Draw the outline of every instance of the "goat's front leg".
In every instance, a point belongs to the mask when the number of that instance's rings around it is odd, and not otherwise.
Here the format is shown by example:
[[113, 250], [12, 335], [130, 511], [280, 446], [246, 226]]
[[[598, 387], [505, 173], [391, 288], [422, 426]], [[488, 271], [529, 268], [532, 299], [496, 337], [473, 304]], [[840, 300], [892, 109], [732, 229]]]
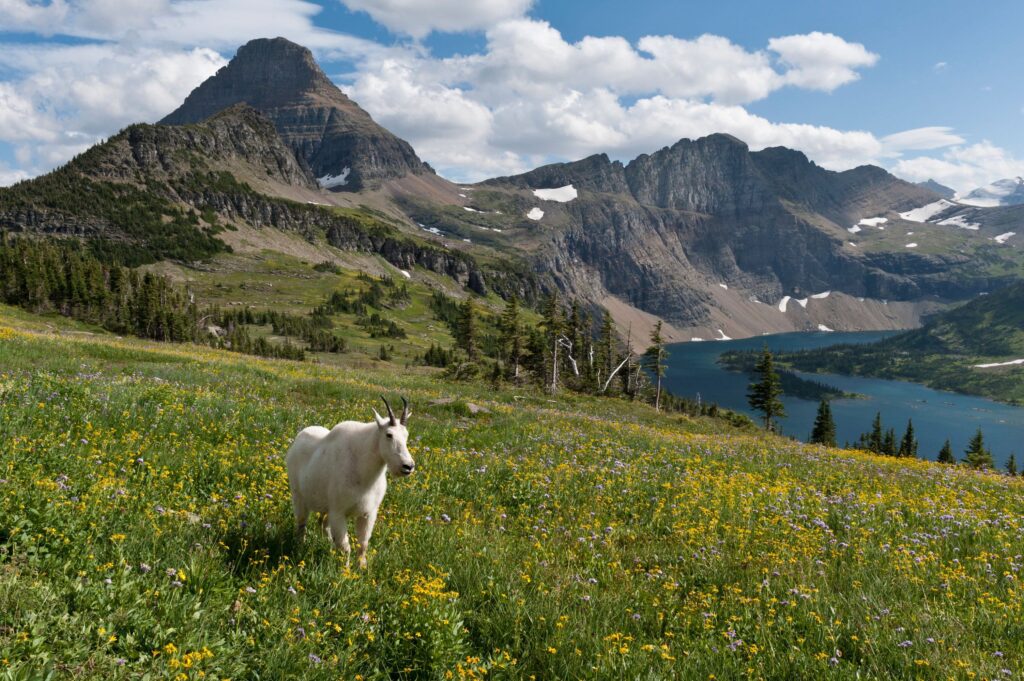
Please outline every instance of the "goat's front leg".
[[343, 551], [346, 558], [346, 567], [350, 566], [351, 547], [347, 527], [347, 520], [343, 512], [328, 513], [328, 525], [330, 529], [330, 535], [335, 548]]
[[373, 530], [376, 518], [376, 513], [372, 512], [359, 516], [356, 521], [356, 534], [359, 545], [358, 548], [358, 557], [357, 561], [359, 568], [365, 569], [367, 565], [366, 555], [369, 543]]

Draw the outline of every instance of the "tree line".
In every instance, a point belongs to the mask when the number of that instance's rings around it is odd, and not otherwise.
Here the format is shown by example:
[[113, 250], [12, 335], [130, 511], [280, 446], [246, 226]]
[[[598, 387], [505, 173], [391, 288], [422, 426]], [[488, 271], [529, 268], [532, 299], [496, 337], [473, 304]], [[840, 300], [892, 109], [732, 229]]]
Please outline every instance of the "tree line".
[[[300, 359], [304, 356], [303, 350], [289, 342], [275, 343], [263, 338], [253, 338], [230, 314], [214, 309], [200, 309], [192, 295], [163, 276], [101, 261], [85, 250], [67, 242], [13, 237], [5, 232], [0, 238], [0, 301], [36, 313], [54, 312], [116, 333], [159, 341], [180, 342], [195, 342], [261, 356]], [[222, 328], [211, 330], [219, 320]]]

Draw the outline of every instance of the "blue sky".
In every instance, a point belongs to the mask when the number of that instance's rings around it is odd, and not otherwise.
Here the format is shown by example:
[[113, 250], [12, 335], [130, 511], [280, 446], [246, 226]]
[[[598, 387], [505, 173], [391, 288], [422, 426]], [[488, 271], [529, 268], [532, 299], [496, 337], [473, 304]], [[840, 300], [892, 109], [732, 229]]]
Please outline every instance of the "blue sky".
[[1024, 90], [1018, 78], [1024, 70], [1019, 34], [1024, 22], [1024, 2], [1006, 0], [982, 3], [865, 0], [860, 2], [760, 1], [675, 2], [592, 0], [324, 0], [321, 4], [304, 0], [0, 0], [0, 182], [7, 183], [44, 172], [131, 122], [158, 120], [250, 38], [282, 35], [310, 47], [328, 74], [381, 123], [410, 141], [425, 159], [453, 180], [474, 180], [603, 151], [623, 160], [683, 138], [724, 130], [755, 147], [782, 145], [798, 148], [823, 166], [838, 170], [875, 162], [912, 181], [933, 177], [962, 191], [999, 178], [1024, 174]]

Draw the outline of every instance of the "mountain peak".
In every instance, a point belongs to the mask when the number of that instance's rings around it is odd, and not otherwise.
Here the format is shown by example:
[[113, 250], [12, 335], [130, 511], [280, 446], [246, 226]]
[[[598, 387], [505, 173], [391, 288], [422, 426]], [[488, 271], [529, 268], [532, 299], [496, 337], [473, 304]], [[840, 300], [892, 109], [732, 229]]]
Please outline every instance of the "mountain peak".
[[255, 39], [240, 47], [231, 63], [238, 70], [241, 77], [272, 88], [276, 86], [289, 86], [297, 91], [309, 91], [321, 89], [334, 89], [334, 86], [316, 62], [311, 51], [307, 48], [280, 37], [270, 39]]
[[314, 93], [319, 93], [344, 100], [345, 104], [351, 101], [331, 82], [317, 64], [309, 50], [284, 38], [279, 37], [270, 39], [265, 38], [252, 40], [240, 47], [229, 63], [193, 90], [180, 107], [162, 120], [161, 124], [179, 125], [198, 122], [233, 104], [244, 102], [259, 110], [282, 106]]
[[917, 186], [927, 189], [946, 199], [953, 199], [956, 195], [956, 191], [949, 187], [941, 184], [930, 177], [928, 180], [916, 183]]
[[308, 49], [283, 38], [255, 39], [240, 47], [230, 62], [192, 91], [180, 107], [159, 122], [166, 125], [180, 125], [200, 122], [239, 102], [251, 106], [270, 120], [283, 140], [297, 156], [305, 161], [317, 177], [348, 178], [345, 182], [330, 185], [337, 191], [358, 190], [407, 175], [433, 172], [417, 156], [410, 145], [376, 123], [371, 116], [343, 93], [323, 72]]

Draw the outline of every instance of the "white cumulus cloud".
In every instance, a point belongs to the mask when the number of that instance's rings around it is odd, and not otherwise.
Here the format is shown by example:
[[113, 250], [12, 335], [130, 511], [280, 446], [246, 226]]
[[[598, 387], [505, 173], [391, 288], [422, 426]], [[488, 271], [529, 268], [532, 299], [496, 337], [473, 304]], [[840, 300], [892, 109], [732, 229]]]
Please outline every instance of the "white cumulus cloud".
[[783, 76], [786, 83], [804, 88], [829, 91], [860, 78], [857, 69], [872, 66], [878, 61], [878, 55], [870, 52], [862, 44], [849, 42], [834, 34], [815, 32], [802, 35], [794, 35], [770, 39], [768, 49], [778, 54], [780, 60], [787, 68]]
[[63, 46], [13, 46], [0, 44], [0, 66], [17, 70], [33, 66], [20, 80], [0, 83], [0, 141], [19, 145], [19, 161], [30, 171], [53, 167], [129, 123], [157, 119], [176, 107], [194, 86], [213, 73], [226, 62], [216, 51], [203, 48], [169, 51], [158, 49], [134, 48], [109, 44]]
[[340, 0], [350, 10], [366, 12], [376, 21], [394, 32], [421, 38], [434, 31], [455, 32], [486, 28], [504, 20], [521, 16], [534, 4], [532, 0]]

